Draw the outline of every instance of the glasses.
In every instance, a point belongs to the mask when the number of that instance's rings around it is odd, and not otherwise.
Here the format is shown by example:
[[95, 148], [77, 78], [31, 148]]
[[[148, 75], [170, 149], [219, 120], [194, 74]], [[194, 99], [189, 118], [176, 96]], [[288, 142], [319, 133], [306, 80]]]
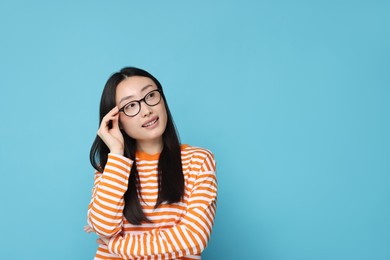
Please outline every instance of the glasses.
[[134, 100], [126, 104], [120, 109], [119, 108], [119, 112], [123, 112], [126, 116], [133, 117], [137, 115], [140, 112], [141, 108], [141, 101], [143, 101], [149, 106], [155, 106], [160, 103], [162, 94], [161, 95], [161, 90], [157, 89], [146, 94], [143, 99], [138, 100]]

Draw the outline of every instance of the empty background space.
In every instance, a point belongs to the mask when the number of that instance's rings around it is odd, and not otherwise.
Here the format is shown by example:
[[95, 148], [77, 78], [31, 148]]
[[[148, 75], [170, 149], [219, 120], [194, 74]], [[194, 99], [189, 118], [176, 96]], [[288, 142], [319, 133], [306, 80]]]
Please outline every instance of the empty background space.
[[183, 143], [204, 147], [214, 152], [217, 161], [218, 191], [218, 207], [214, 229], [203, 259], [322, 260], [390, 260], [390, 15], [390, 1], [178, 1], [134, 1], [130, 0], [42, 1], [1, 0], [0, 5], [0, 84], [1, 90], [0, 167], [0, 250], [2, 258], [10, 260], [29, 259], [93, 259], [97, 247], [95, 235], [83, 232], [93, 181], [93, 169], [89, 162], [89, 151], [98, 127], [98, 107], [103, 86], [110, 75], [125, 66], [136, 66], [148, 70], [161, 81]]

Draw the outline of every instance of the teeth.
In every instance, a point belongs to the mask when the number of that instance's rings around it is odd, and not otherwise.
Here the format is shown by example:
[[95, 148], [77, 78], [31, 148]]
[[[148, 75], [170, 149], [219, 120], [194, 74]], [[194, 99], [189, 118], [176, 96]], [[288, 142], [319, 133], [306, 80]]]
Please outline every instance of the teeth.
[[153, 124], [157, 121], [157, 119], [149, 123], [144, 125], [146, 127], [147, 127]]

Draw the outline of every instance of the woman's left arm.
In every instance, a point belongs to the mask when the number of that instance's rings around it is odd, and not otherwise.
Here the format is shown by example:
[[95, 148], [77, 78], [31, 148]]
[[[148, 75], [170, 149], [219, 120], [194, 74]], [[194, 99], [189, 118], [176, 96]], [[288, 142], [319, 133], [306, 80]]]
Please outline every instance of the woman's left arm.
[[215, 162], [212, 154], [208, 153], [204, 160], [200, 171], [194, 183], [189, 200], [187, 211], [183, 219], [177, 225], [167, 229], [156, 229], [140, 234], [132, 234], [118, 235], [111, 238], [108, 243], [108, 248], [111, 253], [118, 255], [124, 259], [130, 259], [147, 256], [158, 256], [164, 259], [173, 259], [182, 257], [186, 255], [193, 255], [200, 254], [207, 245], [211, 232], [214, 220], [216, 209], [217, 187], [217, 183], [215, 171]]

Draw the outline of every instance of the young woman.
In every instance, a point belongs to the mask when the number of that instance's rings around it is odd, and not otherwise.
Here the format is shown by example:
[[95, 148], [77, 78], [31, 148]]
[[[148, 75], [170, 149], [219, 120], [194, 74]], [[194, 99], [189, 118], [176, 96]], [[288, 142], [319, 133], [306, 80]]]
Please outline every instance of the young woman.
[[100, 104], [100, 127], [90, 153], [91, 164], [96, 169], [91, 201], [88, 208], [88, 225], [84, 228], [86, 232], [95, 232], [100, 237], [97, 241], [99, 245], [95, 259], [201, 259], [201, 253], [207, 245], [214, 221], [216, 206], [217, 183], [215, 172], [215, 161], [212, 153], [208, 150], [187, 145], [181, 145], [161, 85], [158, 80], [146, 71], [132, 67], [127, 67], [112, 75], [108, 80], [103, 91]]

